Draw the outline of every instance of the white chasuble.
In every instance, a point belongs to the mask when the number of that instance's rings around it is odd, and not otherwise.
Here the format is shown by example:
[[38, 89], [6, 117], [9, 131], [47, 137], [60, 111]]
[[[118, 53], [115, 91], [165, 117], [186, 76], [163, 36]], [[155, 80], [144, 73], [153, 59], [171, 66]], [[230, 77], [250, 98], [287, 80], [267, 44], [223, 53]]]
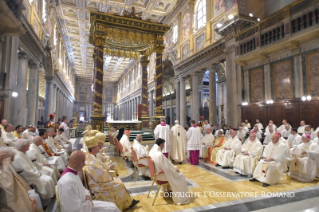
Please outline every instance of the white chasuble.
[[[234, 170], [244, 175], [252, 175], [256, 166], [258, 161], [260, 158], [262, 154], [263, 146], [258, 139], [253, 140], [252, 142], [249, 138], [241, 148], [241, 152], [240, 154], [236, 156], [234, 163]], [[249, 155], [245, 155], [246, 152]]]
[[157, 179], [163, 181], [168, 181], [173, 192], [172, 198], [175, 204], [185, 204], [189, 202], [188, 188], [186, 179], [184, 175], [180, 172], [176, 171], [177, 167], [172, 164], [162, 153], [161, 148], [156, 144], [154, 144], [152, 156], [152, 158], [154, 162], [155, 168], [155, 172], [157, 173], [164, 172], [164, 174], [162, 174], [158, 175]]
[[170, 138], [172, 134], [171, 130], [169, 126], [163, 123], [157, 125], [154, 131], [155, 142], [158, 138], [164, 139], [165, 141], [165, 145], [162, 151], [164, 153], [169, 153], [170, 151]]
[[171, 128], [172, 134], [172, 135], [170, 143], [170, 157], [176, 162], [181, 162], [185, 160], [186, 160], [186, 148], [187, 142], [186, 135], [186, 131], [181, 125], [177, 124]]
[[205, 157], [205, 154], [206, 150], [208, 147], [213, 145], [215, 140], [215, 138], [213, 134], [211, 133], [207, 134], [206, 134], [200, 142], [201, 143], [200, 152], [200, 157], [203, 158]]
[[[283, 179], [283, 174], [287, 169], [287, 162], [291, 160], [291, 158], [289, 158], [289, 152], [290, 150], [287, 145], [283, 143], [278, 141], [276, 144], [271, 143], [265, 147], [263, 154], [263, 155], [266, 159], [267, 160], [263, 159], [259, 161], [253, 175], [254, 178], [263, 183], [266, 183], [272, 185], [277, 183], [278, 181]], [[274, 159], [274, 161], [266, 161], [270, 159]]]
[[36, 187], [36, 191], [39, 193], [43, 200], [44, 199], [48, 199], [53, 197], [55, 193], [55, 185], [51, 177], [48, 176], [40, 173], [32, 162], [25, 153], [23, 153], [19, 151], [17, 151], [13, 163], [14, 167], [18, 170], [23, 170], [21, 174], [20, 174], [25, 181], [30, 185], [34, 185]]
[[[233, 161], [234, 163], [235, 156], [239, 154], [241, 149], [241, 142], [236, 135], [234, 138], [229, 138], [224, 144], [222, 149], [218, 150], [216, 160], [217, 164], [218, 164], [224, 167], [231, 166], [233, 166]], [[226, 150], [223, 148], [230, 148], [230, 150]]]
[[298, 147], [291, 149], [292, 155], [293, 155], [293, 159], [290, 165], [290, 174], [291, 178], [296, 179], [302, 182], [309, 182], [313, 181], [316, 176], [317, 172], [317, 165], [316, 161], [312, 159], [307, 157], [307, 154], [302, 154], [302, 150], [308, 152], [319, 152], [319, 148], [317, 144], [310, 141], [309, 142], [298, 145]]

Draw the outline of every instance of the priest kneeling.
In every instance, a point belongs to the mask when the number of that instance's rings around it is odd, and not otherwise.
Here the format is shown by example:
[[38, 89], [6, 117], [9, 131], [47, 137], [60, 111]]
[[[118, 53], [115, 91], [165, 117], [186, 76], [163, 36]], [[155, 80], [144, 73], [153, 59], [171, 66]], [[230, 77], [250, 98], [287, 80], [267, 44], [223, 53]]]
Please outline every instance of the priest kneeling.
[[236, 156], [234, 163], [234, 171], [235, 171], [243, 175], [247, 175], [251, 177], [253, 173], [257, 163], [260, 158], [262, 154], [263, 146], [260, 142], [256, 137], [256, 136], [255, 132], [251, 133], [249, 139], [247, 139], [243, 146], [241, 148], [241, 152], [240, 154]]
[[165, 147], [165, 140], [158, 138], [152, 149], [150, 153], [150, 156], [154, 162], [155, 168], [155, 172], [158, 173], [164, 172], [164, 174], [161, 174], [157, 175], [156, 179], [162, 181], [168, 181], [170, 185], [171, 189], [173, 193], [172, 198], [175, 204], [185, 204], [189, 202], [188, 188], [185, 176], [180, 172], [178, 168], [171, 163], [163, 154], [162, 151]]
[[262, 182], [264, 187], [275, 184], [279, 181], [283, 179], [283, 174], [287, 169], [287, 163], [290, 159], [289, 154], [290, 149], [288, 147], [285, 143], [279, 141], [281, 137], [277, 134], [272, 135], [272, 142], [269, 143], [265, 148], [262, 159], [258, 163], [253, 175], [253, 178], [249, 181], [258, 181]]
[[82, 182], [77, 173], [82, 171], [83, 166], [85, 165], [85, 161], [86, 157], [85, 154], [79, 151], [75, 151], [70, 155], [68, 166], [63, 173], [61, 178], [58, 182], [58, 192], [60, 200], [61, 211], [76, 212], [80, 211], [91, 212], [119, 212], [119, 210], [114, 203], [101, 201], [91, 200], [90, 194], [88, 190], [84, 188]]
[[104, 169], [99, 163], [95, 155], [98, 153], [100, 148], [99, 143], [101, 141], [105, 142], [106, 136], [104, 133], [91, 131], [90, 133], [91, 137], [86, 138], [85, 143], [87, 147], [89, 152], [85, 153], [86, 157], [84, 171], [87, 178], [87, 182], [91, 192], [95, 193], [96, 200], [100, 200], [115, 203], [120, 210], [122, 211], [128, 207], [132, 207], [139, 203], [139, 201], [132, 199], [130, 195], [122, 182], [119, 178], [113, 178], [111, 174]]

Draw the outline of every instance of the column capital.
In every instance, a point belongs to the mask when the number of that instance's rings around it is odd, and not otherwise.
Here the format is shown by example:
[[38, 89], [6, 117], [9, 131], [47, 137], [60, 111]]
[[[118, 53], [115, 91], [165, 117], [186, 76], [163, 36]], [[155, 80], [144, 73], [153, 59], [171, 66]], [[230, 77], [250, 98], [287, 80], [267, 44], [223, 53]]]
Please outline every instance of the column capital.
[[141, 56], [140, 62], [142, 67], [147, 67], [149, 63], [148, 57], [146, 56]]
[[45, 76], [46, 82], [48, 83], [52, 83], [52, 82], [54, 78], [53, 76]]
[[25, 52], [21, 51], [19, 51], [18, 55], [18, 59], [28, 59], [27, 54]]
[[38, 63], [37, 65], [34, 61], [30, 60], [29, 59], [28, 64], [29, 68], [32, 69], [37, 69], [38, 67]]

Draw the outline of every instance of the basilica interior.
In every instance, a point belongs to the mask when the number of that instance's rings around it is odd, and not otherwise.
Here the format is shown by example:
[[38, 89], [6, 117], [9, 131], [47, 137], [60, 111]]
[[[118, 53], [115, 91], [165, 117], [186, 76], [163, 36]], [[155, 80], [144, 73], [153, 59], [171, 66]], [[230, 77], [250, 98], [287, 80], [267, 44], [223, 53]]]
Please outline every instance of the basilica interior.
[[[16, 130], [21, 126], [24, 131], [34, 127], [37, 134], [30, 134], [32, 139], [56, 125], [55, 131], [65, 122], [64, 132], [71, 146], [67, 154], [84, 149], [87, 126], [105, 134], [104, 152], [116, 165], [117, 175], [131, 196], [140, 203], [124, 211], [268, 211], [279, 210], [302, 211], [318, 211], [319, 189], [319, 155], [316, 161], [317, 176], [307, 182], [293, 178], [290, 164], [280, 180], [273, 185], [250, 182], [254, 174], [243, 174], [228, 168], [220, 167], [201, 156], [197, 165], [187, 162], [191, 155], [187, 152], [187, 160], [174, 164], [185, 177], [191, 196], [188, 204], [178, 204], [168, 197], [158, 196], [152, 205], [154, 197], [148, 195], [152, 185], [152, 179], [134, 175], [134, 167], [139, 170], [131, 157], [124, 156], [110, 128], [130, 130], [129, 142], [133, 142], [137, 135], [142, 134], [142, 145], [154, 146], [158, 137], [154, 131], [159, 124], [164, 122], [171, 128], [177, 123], [188, 132], [193, 125], [191, 119], [202, 129], [202, 137], [206, 136], [205, 120], [216, 139], [220, 129], [227, 140], [232, 130], [241, 132], [241, 128], [248, 127], [241, 141], [249, 139], [256, 125], [258, 129], [257, 137], [266, 150], [265, 144], [272, 141], [268, 127], [275, 126], [271, 135], [278, 133], [289, 144], [290, 131], [296, 131], [301, 145], [305, 136], [309, 134], [310, 142], [319, 144], [319, 91], [318, 80], [319, 72], [319, 0], [0, 0], [0, 115], [2, 134], [13, 131], [8, 130], [11, 124]], [[49, 201], [41, 196], [42, 211], [64, 211], [57, 206], [58, 198], [56, 194]], [[8, 143], [3, 139], [4, 144], [14, 149], [14, 142]], [[288, 136], [281, 135], [289, 124]], [[21, 131], [21, 139], [27, 139]], [[290, 145], [292, 154], [294, 145]], [[159, 189], [159, 183], [153, 190]]]

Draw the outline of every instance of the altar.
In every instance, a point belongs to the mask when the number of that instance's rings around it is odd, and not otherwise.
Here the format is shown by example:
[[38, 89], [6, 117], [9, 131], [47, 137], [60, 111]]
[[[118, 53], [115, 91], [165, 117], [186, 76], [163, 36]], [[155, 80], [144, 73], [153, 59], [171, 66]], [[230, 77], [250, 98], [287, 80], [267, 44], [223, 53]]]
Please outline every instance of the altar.
[[116, 128], [116, 129], [125, 128], [123, 129], [136, 130], [140, 130], [142, 121], [134, 120], [136, 121], [108, 121], [107, 124], [108, 128], [110, 129], [112, 126]]

